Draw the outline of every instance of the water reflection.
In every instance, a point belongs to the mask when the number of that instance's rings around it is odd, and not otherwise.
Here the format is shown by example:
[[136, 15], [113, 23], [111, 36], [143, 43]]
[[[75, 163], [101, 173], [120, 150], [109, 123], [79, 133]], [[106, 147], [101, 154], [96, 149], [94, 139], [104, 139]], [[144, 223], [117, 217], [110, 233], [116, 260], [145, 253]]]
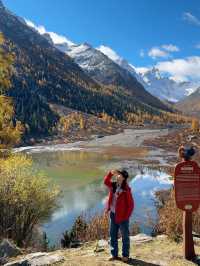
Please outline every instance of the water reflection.
[[152, 219], [156, 219], [156, 210], [154, 204], [154, 192], [157, 190], [170, 188], [171, 184], [170, 177], [164, 173], [139, 167], [137, 162], [135, 161], [112, 158], [98, 152], [84, 151], [78, 151], [62, 151], [35, 153], [31, 155], [36, 166], [45, 171], [53, 182], [60, 186], [62, 190], [63, 196], [60, 201], [61, 208], [55, 212], [50, 220], [42, 227], [46, 232], [52, 244], [58, 244], [64, 231], [70, 229], [76, 217], [82, 213], [89, 211], [95, 212], [100, 211], [104, 208], [104, 204], [107, 194], [107, 190], [104, 186], [102, 180], [103, 176], [108, 169], [124, 166], [128, 169], [131, 176], [130, 185], [134, 194], [135, 204], [135, 208], [132, 220], [139, 222], [142, 228], [143, 232], [148, 233], [151, 229], [145, 224], [150, 215]]

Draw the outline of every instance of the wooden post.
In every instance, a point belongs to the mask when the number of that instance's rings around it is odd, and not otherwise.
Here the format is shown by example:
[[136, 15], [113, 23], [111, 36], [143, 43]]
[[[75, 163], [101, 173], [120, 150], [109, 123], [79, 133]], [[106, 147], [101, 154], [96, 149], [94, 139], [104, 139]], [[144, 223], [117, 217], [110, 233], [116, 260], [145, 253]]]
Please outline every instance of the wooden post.
[[184, 211], [183, 214], [183, 241], [184, 247], [183, 245], [184, 251], [184, 255], [185, 259], [190, 260], [194, 259], [196, 255], [195, 254], [193, 238], [192, 233], [192, 211]]

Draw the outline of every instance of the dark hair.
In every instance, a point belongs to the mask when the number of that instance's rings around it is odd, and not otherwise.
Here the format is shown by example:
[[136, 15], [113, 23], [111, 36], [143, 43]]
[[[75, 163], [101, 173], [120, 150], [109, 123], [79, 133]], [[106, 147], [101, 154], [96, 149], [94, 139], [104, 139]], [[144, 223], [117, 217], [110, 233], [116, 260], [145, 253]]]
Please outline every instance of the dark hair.
[[128, 179], [129, 175], [127, 171], [124, 169], [120, 170], [117, 171], [123, 176], [125, 180]]
[[185, 160], [187, 161], [190, 160], [193, 155], [195, 155], [195, 151], [194, 147], [190, 147], [188, 148], [181, 146], [178, 151], [179, 152], [179, 156]]
[[184, 149], [184, 159], [186, 160], [190, 160], [191, 158], [195, 153], [195, 149], [192, 147], [191, 147], [187, 149]]
[[[125, 190], [127, 185], [127, 180], [129, 176], [128, 172], [124, 169], [120, 170], [117, 170], [119, 174], [120, 174], [122, 175], [124, 179], [121, 185], [121, 189]], [[113, 189], [113, 193], [117, 192], [116, 191], [117, 186], [117, 182], [113, 182], [112, 185]]]

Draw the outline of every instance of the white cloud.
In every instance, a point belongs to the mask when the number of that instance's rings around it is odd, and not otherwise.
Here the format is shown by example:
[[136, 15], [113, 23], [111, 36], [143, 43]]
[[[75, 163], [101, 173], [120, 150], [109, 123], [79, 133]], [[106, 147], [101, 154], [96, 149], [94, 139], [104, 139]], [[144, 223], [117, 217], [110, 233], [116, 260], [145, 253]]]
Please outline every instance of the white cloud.
[[108, 57], [115, 62], [118, 61], [122, 60], [122, 58], [114, 51], [109, 47], [108, 46], [100, 45], [100, 46], [96, 48], [96, 49], [100, 51]]
[[188, 22], [197, 26], [200, 26], [200, 19], [199, 19], [189, 12], [184, 12], [183, 14], [183, 18], [185, 21], [189, 21]]
[[159, 62], [156, 64], [156, 68], [158, 68], [161, 72], [165, 72], [171, 75], [171, 76], [174, 80], [181, 81], [185, 81], [189, 80], [198, 81], [200, 78], [200, 57], [198, 56], [191, 56], [193, 57], [188, 57], [184, 59], [176, 59], [169, 61]]
[[164, 45], [152, 47], [149, 51], [148, 54], [148, 56], [152, 57], [153, 59], [160, 58], [165, 58], [170, 57], [170, 53], [175, 52], [176, 52], [180, 51], [179, 47], [176, 46], [172, 44], [164, 44]]
[[162, 50], [158, 47], [153, 47], [149, 50], [148, 55], [154, 59], [158, 58], [159, 57], [163, 57], [165, 58], [169, 56], [169, 53], [163, 50]]
[[162, 48], [167, 51], [172, 52], [176, 52], [180, 51], [179, 47], [176, 46], [171, 44], [167, 44], [169, 45], [162, 45]]
[[40, 25], [39, 26], [35, 25], [32, 21], [25, 19], [25, 21], [28, 26], [33, 28], [41, 34], [45, 34], [45, 33], [49, 34], [51, 38], [54, 43], [55, 44], [68, 43], [70, 45], [74, 45], [74, 43], [67, 39], [65, 36], [59, 35], [56, 33], [52, 32], [48, 32], [45, 28], [44, 26]]
[[134, 67], [134, 68], [136, 72], [136, 73], [140, 74], [144, 74], [152, 68], [150, 67], [136, 67], [138, 68]]

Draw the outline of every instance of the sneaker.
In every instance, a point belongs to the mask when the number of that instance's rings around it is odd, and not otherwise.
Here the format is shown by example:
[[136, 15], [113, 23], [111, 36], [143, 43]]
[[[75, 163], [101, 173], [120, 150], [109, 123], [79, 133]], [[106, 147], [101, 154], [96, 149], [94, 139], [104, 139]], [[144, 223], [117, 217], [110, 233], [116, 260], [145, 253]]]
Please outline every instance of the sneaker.
[[129, 257], [122, 257], [122, 261], [126, 263], [129, 261]]

